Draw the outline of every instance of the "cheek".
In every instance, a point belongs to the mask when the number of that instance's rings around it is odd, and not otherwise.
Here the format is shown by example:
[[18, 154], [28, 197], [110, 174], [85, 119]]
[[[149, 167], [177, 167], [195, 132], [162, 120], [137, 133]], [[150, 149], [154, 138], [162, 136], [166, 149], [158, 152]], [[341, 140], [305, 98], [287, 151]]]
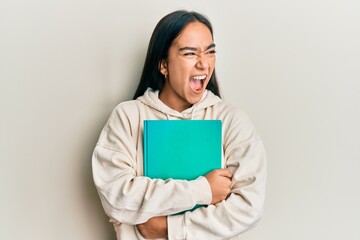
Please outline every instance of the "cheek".
[[195, 64], [191, 61], [177, 61], [177, 64], [173, 64], [170, 66], [169, 67], [169, 72], [172, 77], [179, 80], [179, 81], [181, 80], [188, 79]]
[[209, 62], [212, 68], [214, 68], [216, 62], [216, 58], [214, 55], [213, 57], [209, 59]]

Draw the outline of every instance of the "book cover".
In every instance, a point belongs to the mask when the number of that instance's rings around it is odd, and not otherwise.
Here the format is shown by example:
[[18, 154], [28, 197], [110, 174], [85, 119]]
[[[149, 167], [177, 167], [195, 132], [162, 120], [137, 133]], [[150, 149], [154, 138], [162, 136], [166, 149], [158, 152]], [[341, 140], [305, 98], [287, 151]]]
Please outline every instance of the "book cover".
[[173, 179], [192, 180], [205, 175], [211, 171], [222, 167], [222, 125], [220, 120], [144, 120], [144, 175], [153, 178], [167, 179], [171, 178]]

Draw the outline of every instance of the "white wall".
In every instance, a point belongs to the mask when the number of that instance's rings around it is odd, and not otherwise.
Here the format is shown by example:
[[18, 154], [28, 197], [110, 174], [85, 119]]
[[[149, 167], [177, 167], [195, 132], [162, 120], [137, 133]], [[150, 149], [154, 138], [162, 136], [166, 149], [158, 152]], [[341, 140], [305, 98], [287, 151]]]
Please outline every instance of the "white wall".
[[243, 239], [297, 239], [360, 239], [360, 186], [360, 152], [359, 148], [360, 120], [360, 73], [360, 5], [359, 1], [312, 0], [292, 1], [281, 0], [265, 1], [154, 1], [84, 0], [52, 1], [0, 0], [0, 161], [0, 239], [84, 239], [89, 240], [114, 239], [112, 228], [104, 214], [92, 182], [91, 169], [91, 154], [100, 131], [111, 111], [119, 102], [131, 98], [138, 81], [150, 35], [157, 21], [168, 12], [181, 8], [205, 12], [213, 22], [218, 53], [217, 70], [225, 100], [237, 104], [248, 112], [262, 136], [267, 148], [269, 160], [269, 175], [265, 216], [258, 227], [245, 234]]

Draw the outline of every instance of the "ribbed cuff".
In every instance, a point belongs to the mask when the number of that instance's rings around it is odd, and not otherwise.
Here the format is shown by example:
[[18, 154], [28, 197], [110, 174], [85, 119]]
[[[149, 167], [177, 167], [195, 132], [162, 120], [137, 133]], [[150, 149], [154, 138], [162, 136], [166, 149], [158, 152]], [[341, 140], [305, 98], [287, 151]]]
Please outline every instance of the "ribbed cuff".
[[201, 176], [194, 180], [193, 179], [194, 184], [193, 195], [195, 197], [197, 205], [198, 204], [204, 204], [208, 205], [211, 204], [212, 198], [212, 193], [211, 188], [206, 178], [202, 176]]
[[183, 240], [186, 238], [185, 223], [184, 213], [179, 215], [171, 215], [167, 217], [168, 227], [168, 239], [171, 240]]

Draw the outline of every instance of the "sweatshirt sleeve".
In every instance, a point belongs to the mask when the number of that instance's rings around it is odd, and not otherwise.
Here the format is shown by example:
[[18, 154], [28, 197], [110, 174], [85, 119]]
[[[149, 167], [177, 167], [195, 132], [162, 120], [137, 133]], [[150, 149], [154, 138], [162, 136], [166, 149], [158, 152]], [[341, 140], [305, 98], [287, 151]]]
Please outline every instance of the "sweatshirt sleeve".
[[210, 205], [185, 214], [168, 217], [168, 230], [169, 240], [178, 239], [227, 239], [238, 235], [254, 227], [260, 219], [262, 215], [265, 194], [266, 176], [266, 154], [262, 142], [256, 133], [252, 125], [243, 114], [236, 114], [232, 119], [223, 121], [224, 131], [224, 150], [226, 163], [226, 167], [233, 173], [231, 194], [227, 199], [215, 205]]
[[147, 177], [137, 176], [136, 170], [137, 166], [136, 158], [137, 154], [137, 142], [138, 136], [133, 135], [142, 134], [138, 132], [139, 127], [120, 107], [115, 110], [110, 117], [101, 134], [98, 142], [94, 150], [92, 160], [93, 178], [101, 200], [104, 209], [107, 215], [119, 222], [133, 225], [145, 222], [151, 217], [169, 215], [193, 208], [197, 204], [210, 204], [212, 195], [210, 187], [207, 181], [203, 176], [191, 181], [151, 179]]

